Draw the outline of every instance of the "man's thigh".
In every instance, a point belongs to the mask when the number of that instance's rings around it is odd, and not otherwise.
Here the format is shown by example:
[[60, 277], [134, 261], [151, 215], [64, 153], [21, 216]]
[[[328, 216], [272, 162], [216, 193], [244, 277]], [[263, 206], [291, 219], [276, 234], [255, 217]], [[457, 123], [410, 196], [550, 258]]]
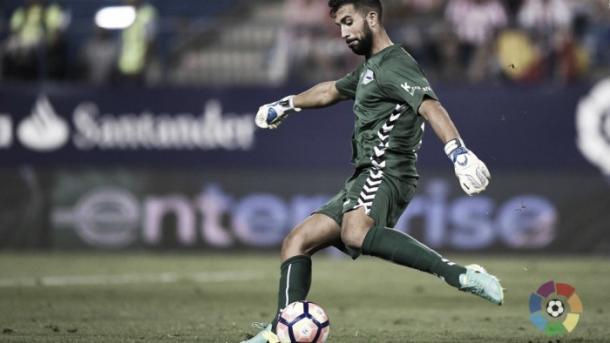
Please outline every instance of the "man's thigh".
[[330, 244], [346, 254], [354, 258], [354, 254], [345, 246], [341, 240], [341, 228], [344, 212], [344, 207], [348, 200], [346, 190], [350, 188], [358, 175], [354, 175], [349, 179], [347, 180], [344, 186], [341, 190], [319, 209], [313, 214], [316, 215], [325, 217], [333, 221], [336, 225], [337, 230], [337, 235], [334, 242]]
[[285, 244], [282, 253], [283, 257], [293, 256], [298, 252], [302, 252], [311, 255], [320, 250], [334, 244], [340, 240], [340, 227], [333, 219], [323, 214], [314, 213], [293, 229], [288, 236], [288, 241], [293, 244]]
[[[415, 193], [416, 185], [416, 180], [399, 180], [390, 176], [384, 175], [375, 181], [371, 176], [371, 170], [359, 175], [355, 180], [351, 187], [347, 190], [346, 201], [343, 208], [342, 229], [347, 230], [355, 229], [357, 231], [362, 228], [369, 229], [374, 226], [393, 228]], [[341, 249], [355, 259], [361, 254], [360, 249], [355, 249], [348, 247]], [[355, 227], [348, 227], [345, 225], [352, 225]], [[347, 234], [345, 237], [354, 237]]]
[[414, 195], [416, 188], [416, 180], [401, 180], [384, 174], [380, 179], [376, 180], [371, 177], [371, 171], [360, 174], [356, 179], [352, 186], [348, 189], [346, 198], [349, 200], [344, 203], [343, 213], [347, 214], [356, 209], [363, 208], [365, 214], [373, 220], [375, 226], [392, 227], [394, 226], [404, 211]]
[[[341, 228], [345, 214], [350, 212], [360, 207], [364, 207], [366, 214], [374, 221], [374, 225], [386, 227], [393, 227], [414, 195], [418, 180], [401, 180], [385, 175], [377, 180], [373, 178], [371, 170], [364, 170], [358, 174], [354, 174], [351, 178], [347, 180], [344, 188], [314, 213], [329, 217]], [[347, 247], [341, 242], [339, 233], [339, 239], [332, 245], [355, 259], [360, 255], [359, 251]]]

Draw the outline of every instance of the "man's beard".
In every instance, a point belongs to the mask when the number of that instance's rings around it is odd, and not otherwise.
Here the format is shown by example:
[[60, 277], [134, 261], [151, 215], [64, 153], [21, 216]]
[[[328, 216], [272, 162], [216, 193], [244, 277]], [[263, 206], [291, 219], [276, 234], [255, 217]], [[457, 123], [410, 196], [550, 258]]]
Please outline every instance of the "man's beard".
[[373, 35], [371, 30], [367, 22], [365, 20], [364, 25], [364, 35], [362, 39], [358, 39], [358, 43], [354, 46], [350, 46], [350, 48], [355, 54], [362, 55], [369, 55], [370, 51], [371, 51], [373, 39]]

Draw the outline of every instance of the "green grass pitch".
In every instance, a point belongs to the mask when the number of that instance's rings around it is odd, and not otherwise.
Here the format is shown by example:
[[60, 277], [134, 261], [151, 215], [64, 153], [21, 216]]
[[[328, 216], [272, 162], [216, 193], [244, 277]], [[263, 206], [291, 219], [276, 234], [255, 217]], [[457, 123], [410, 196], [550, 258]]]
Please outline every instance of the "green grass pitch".
[[[122, 254], [22, 254], [2, 253], [0, 257], [0, 342], [238, 342], [254, 332], [250, 322], [269, 320], [275, 307], [279, 263], [275, 255]], [[330, 342], [537, 342], [610, 342], [610, 260], [599, 257], [565, 257], [465, 256], [450, 256], [458, 263], [480, 263], [499, 276], [507, 289], [505, 306], [492, 305], [472, 295], [456, 291], [430, 275], [369, 258], [362, 258], [356, 261], [319, 256], [314, 257], [314, 273], [310, 299], [322, 305], [329, 314], [331, 322]], [[583, 301], [584, 313], [576, 329], [567, 336], [550, 338], [537, 331], [529, 321], [528, 295], [548, 279], [572, 284]]]

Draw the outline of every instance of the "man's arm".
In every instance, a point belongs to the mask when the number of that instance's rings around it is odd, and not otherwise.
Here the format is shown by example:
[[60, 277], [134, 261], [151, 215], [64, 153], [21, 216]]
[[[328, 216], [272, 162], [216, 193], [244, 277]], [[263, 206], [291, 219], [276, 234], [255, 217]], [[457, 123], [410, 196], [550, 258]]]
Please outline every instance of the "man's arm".
[[300, 108], [314, 108], [327, 107], [347, 98], [340, 93], [335, 85], [336, 81], [329, 81], [320, 83], [305, 91], [293, 97], [294, 106]]
[[443, 144], [445, 144], [452, 140], [460, 137], [457, 129], [450, 118], [448, 113], [438, 100], [426, 99], [421, 103], [419, 110], [419, 114], [430, 123], [431, 126]]
[[255, 120], [256, 124], [261, 128], [269, 128], [273, 129], [278, 127], [281, 122], [291, 113], [300, 111], [304, 108], [317, 108], [329, 106], [341, 100], [348, 98], [340, 93], [336, 86], [336, 81], [329, 81], [320, 83], [305, 91], [295, 96], [291, 95], [272, 103], [261, 106], [258, 111]]
[[421, 104], [418, 111], [420, 115], [428, 121], [437, 135], [444, 145], [444, 151], [453, 163], [456, 175], [462, 188], [468, 195], [472, 195], [480, 193], [488, 186], [490, 178], [490, 173], [486, 166], [474, 153], [467, 149], [449, 115], [442, 105], [436, 100], [430, 99], [426, 99]]

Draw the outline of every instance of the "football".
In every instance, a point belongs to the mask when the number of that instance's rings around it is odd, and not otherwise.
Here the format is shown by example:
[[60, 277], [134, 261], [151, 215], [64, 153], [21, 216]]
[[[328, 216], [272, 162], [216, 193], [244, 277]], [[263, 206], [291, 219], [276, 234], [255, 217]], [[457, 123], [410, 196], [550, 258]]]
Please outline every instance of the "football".
[[281, 343], [322, 343], [327, 340], [329, 333], [329, 318], [323, 309], [317, 304], [307, 301], [298, 301], [290, 304], [280, 313], [276, 330], [277, 335]]
[[564, 311], [564, 307], [562, 301], [555, 299], [552, 300], [548, 302], [546, 312], [554, 318], [558, 318], [562, 315]]

